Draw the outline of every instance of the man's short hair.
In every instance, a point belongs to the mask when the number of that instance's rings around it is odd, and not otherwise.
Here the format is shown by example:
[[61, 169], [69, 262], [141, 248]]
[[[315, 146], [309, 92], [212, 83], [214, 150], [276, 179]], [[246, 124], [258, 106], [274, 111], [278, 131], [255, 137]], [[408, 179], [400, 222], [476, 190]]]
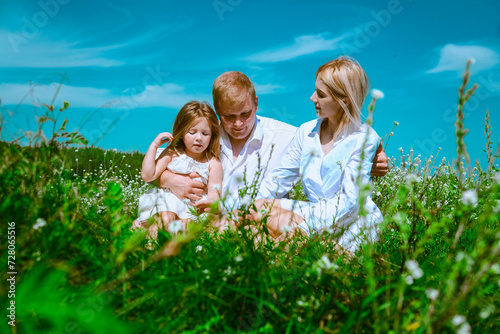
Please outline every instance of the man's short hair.
[[222, 74], [214, 81], [212, 93], [213, 97], [214, 107], [217, 113], [220, 113], [222, 108], [226, 108], [237, 107], [241, 105], [246, 101], [249, 96], [255, 102], [256, 96], [254, 85], [246, 75], [238, 71], [230, 71]]

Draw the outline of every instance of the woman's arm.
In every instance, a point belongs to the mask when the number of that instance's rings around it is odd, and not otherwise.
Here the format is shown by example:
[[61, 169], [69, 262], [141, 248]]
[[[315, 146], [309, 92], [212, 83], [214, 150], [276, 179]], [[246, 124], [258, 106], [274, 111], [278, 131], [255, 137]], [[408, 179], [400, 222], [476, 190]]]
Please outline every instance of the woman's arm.
[[302, 127], [296, 131], [293, 139], [282, 160], [280, 166], [271, 171], [264, 179], [260, 187], [257, 198], [281, 198], [287, 194], [292, 188], [293, 184], [297, 182], [300, 176], [300, 165], [302, 152], [303, 140]]
[[172, 160], [172, 156], [166, 153], [166, 150], [163, 151], [157, 159], [155, 159], [157, 150], [160, 146], [169, 141], [173, 141], [173, 136], [167, 132], [159, 133], [153, 142], [152, 142], [147, 151], [143, 161], [141, 172], [141, 176], [145, 182], [151, 182], [157, 179], [166, 168], [168, 164]]
[[[369, 128], [370, 133], [368, 135], [364, 150], [361, 144], [356, 149], [351, 156], [344, 169], [342, 180], [341, 190], [338, 195], [331, 199], [328, 199], [328, 205], [333, 205], [336, 209], [335, 218], [337, 222], [341, 222], [346, 219], [348, 220], [352, 215], [356, 215], [358, 211], [360, 191], [359, 185], [367, 184], [370, 180], [370, 173], [373, 163], [372, 159], [375, 155], [380, 143], [380, 139], [373, 129]], [[368, 192], [360, 194], [368, 197]]]

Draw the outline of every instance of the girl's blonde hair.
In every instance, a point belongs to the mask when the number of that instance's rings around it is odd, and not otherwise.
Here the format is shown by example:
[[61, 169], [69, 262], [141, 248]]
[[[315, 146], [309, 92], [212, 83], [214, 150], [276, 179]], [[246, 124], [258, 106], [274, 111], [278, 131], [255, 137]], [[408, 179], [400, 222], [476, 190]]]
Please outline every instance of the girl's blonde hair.
[[317, 71], [316, 78], [322, 81], [327, 87], [331, 96], [338, 102], [344, 111], [339, 124], [334, 133], [333, 139], [340, 134], [349, 130], [353, 127], [359, 127], [362, 125], [361, 118], [361, 110], [365, 99], [368, 93], [370, 84], [368, 77], [363, 69], [355, 59], [345, 56], [341, 56], [336, 59], [330, 61], [321, 66]]
[[168, 154], [176, 153], [181, 154], [185, 152], [185, 145], [183, 141], [183, 137], [199, 118], [205, 118], [209, 124], [211, 131], [211, 138], [206, 151], [208, 159], [215, 158], [219, 159], [220, 145], [220, 131], [218, 119], [214, 111], [208, 103], [196, 101], [190, 101], [181, 108], [176, 117], [173, 125], [172, 134], [174, 139], [166, 148]]

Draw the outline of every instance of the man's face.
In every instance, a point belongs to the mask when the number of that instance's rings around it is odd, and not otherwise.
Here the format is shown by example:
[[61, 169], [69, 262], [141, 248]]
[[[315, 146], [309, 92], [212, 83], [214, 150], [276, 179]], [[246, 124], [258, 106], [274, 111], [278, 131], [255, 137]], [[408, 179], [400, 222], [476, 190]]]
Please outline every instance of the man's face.
[[258, 108], [258, 97], [255, 98], [255, 102], [250, 96], [244, 102], [238, 106], [222, 106], [218, 112], [222, 126], [231, 139], [240, 140], [247, 139], [253, 130], [256, 118], [256, 112]]

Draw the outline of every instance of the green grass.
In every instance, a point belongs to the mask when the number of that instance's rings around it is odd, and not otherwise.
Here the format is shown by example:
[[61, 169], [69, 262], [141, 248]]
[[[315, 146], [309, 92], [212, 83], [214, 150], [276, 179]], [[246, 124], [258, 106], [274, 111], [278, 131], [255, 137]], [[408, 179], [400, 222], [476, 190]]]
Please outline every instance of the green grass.
[[[16, 222], [16, 328], [7, 326], [6, 310], [1, 332], [24, 333], [358, 333], [453, 333], [459, 331], [481, 333], [499, 333], [500, 247], [500, 176], [491, 164], [487, 170], [434, 158], [414, 157], [412, 153], [391, 159], [389, 174], [374, 181], [373, 198], [384, 215], [379, 241], [372, 245], [364, 245], [352, 259], [347, 259], [333, 247], [334, 236], [326, 233], [275, 244], [258, 242], [259, 237], [244, 229], [220, 234], [212, 231], [208, 219], [193, 226], [186, 234], [172, 235], [162, 231], [152, 251], [145, 248], [146, 239], [143, 232], [129, 232], [136, 214], [138, 197], [150, 187], [140, 179], [141, 154], [106, 151], [95, 148], [71, 148], [52, 140], [27, 147], [1, 142], [0, 187], [1, 251], [7, 264], [7, 223]], [[4, 306], [9, 302], [7, 285], [1, 285], [0, 295]], [[461, 123], [459, 146], [465, 159], [464, 127]], [[486, 136], [488, 162], [494, 159], [490, 137]], [[299, 198], [304, 195], [298, 185], [291, 197]], [[265, 221], [258, 222], [266, 239]], [[485, 130], [492, 129], [487, 118]]]

